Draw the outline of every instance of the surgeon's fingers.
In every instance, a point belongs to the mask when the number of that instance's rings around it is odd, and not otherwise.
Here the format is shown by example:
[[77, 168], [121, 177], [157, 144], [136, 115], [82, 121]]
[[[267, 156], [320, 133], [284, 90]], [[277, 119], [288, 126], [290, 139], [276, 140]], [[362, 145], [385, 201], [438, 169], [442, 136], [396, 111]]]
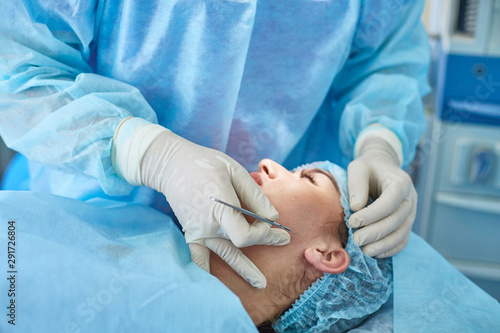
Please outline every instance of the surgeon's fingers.
[[220, 257], [238, 274], [246, 281], [254, 287], [259, 289], [263, 289], [266, 287], [267, 283], [265, 276], [260, 271], [241, 251], [241, 250], [234, 246], [229, 240], [221, 238], [211, 238], [205, 240], [205, 245]]
[[[218, 221], [229, 239], [238, 247], [243, 247], [252, 245], [264, 238], [268, 233], [270, 228], [270, 224], [249, 224], [243, 215], [243, 214], [232, 208], [220, 203], [213, 202], [212, 214], [215, 221]], [[239, 206], [239, 203], [235, 193], [233, 192], [232, 198], [228, 199], [224, 197], [220, 199], [235, 206]]]
[[272, 221], [276, 221], [278, 219], [279, 215], [278, 211], [274, 208], [269, 200], [253, 179], [243, 167], [233, 167], [233, 174], [231, 178], [232, 184], [238, 196], [242, 203], [247, 209]]
[[355, 232], [353, 237], [356, 244], [360, 246], [377, 241], [388, 235], [395, 230], [400, 227], [405, 220], [409, 214], [412, 208], [409, 199], [404, 199], [401, 203], [399, 207], [391, 214], [381, 220], [368, 225]]
[[249, 224], [241, 213], [229, 207], [222, 207], [223, 212], [219, 220], [228, 237], [236, 247], [244, 247], [253, 245], [264, 239], [268, 234], [271, 226], [267, 223], [260, 221]]
[[368, 166], [364, 162], [357, 160], [353, 160], [348, 166], [347, 174], [348, 176], [348, 186], [349, 198], [350, 206], [353, 211], [357, 211], [363, 208], [366, 204], [368, 200], [369, 186], [369, 180], [370, 174]]
[[[287, 231], [276, 228], [271, 228], [266, 236], [261, 240], [255, 243], [254, 245], [269, 245], [280, 246], [289, 244], [291, 239], [290, 235]], [[254, 222], [257, 223], [264, 223], [266, 222], [259, 221]]]
[[408, 196], [411, 186], [402, 186], [400, 178], [402, 176], [396, 175], [392, 175], [387, 186], [385, 186], [380, 196], [372, 203], [368, 206], [353, 214], [349, 219], [349, 225], [353, 228], [358, 228], [372, 223], [388, 216], [396, 210], [400, 204], [402, 200]]
[[210, 273], [210, 250], [206, 247], [202, 245], [194, 243], [190, 243], [189, 247], [191, 254], [192, 261], [197, 265], [209, 273]]
[[385, 258], [390, 257], [398, 253], [407, 245], [410, 234], [410, 232], [408, 232], [407, 235], [403, 241], [394, 248], [393, 249], [382, 253], [376, 256], [378, 258]]
[[[236, 247], [244, 247], [253, 245], [261, 242], [268, 235], [271, 225], [261, 221], [251, 224], [247, 222], [243, 215], [232, 208], [219, 204], [214, 207], [214, 212], [216, 219], [222, 226], [228, 237]], [[271, 213], [267, 214], [263, 214], [262, 208], [254, 210], [256, 213], [265, 217], [278, 217], [277, 212], [262, 191], [253, 180], [246, 171], [240, 173], [235, 170], [232, 179], [234, 184], [240, 184], [235, 186], [235, 190], [239, 191], [240, 200], [244, 201], [245, 195], [248, 202], [254, 202], [256, 197], [263, 200], [263, 207], [267, 204]], [[274, 238], [276, 242], [285, 244], [289, 239], [289, 235], [278, 234], [274, 234]], [[235, 193], [235, 197], [228, 202], [239, 207], [238, 199]], [[246, 179], [247, 177], [251, 183], [247, 183]], [[253, 197], [248, 201], [248, 196]], [[249, 190], [251, 187], [255, 192]], [[250, 206], [246, 208], [253, 210]], [[243, 189], [246, 185], [248, 188]], [[237, 177], [241, 180], [236, 180]]]
[[[396, 253], [400, 251], [406, 245], [405, 240], [408, 236], [411, 231], [412, 224], [415, 218], [415, 210], [411, 210], [410, 214], [406, 218], [399, 228], [387, 236], [373, 243], [368, 244], [363, 247], [363, 252], [368, 255], [373, 257], [374, 256], [378, 257], [383, 254], [390, 253]], [[403, 244], [400, 248], [400, 244]]]

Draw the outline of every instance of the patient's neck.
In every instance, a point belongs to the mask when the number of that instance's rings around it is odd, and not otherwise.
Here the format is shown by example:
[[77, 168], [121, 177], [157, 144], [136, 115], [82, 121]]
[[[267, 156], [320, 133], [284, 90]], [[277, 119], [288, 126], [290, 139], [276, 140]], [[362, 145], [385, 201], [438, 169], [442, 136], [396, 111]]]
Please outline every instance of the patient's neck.
[[[271, 251], [262, 247], [262, 251], [267, 255], [255, 255], [250, 258], [259, 268], [266, 277], [268, 286], [264, 289], [258, 289], [253, 287], [242, 278], [225, 262], [218, 256], [212, 252], [210, 258], [210, 272], [220, 280], [232, 291], [239, 297], [245, 309], [256, 325], [260, 324], [279, 315], [288, 308], [313, 281], [319, 277], [315, 274], [306, 278], [291, 276], [289, 275], [299, 275], [289, 268], [300, 266], [295, 264], [291, 264], [291, 260], [284, 260], [286, 257], [283, 252], [283, 247], [273, 247]], [[277, 257], [269, 259], [269, 252], [274, 252]], [[254, 246], [252, 250], [260, 251], [261, 246]], [[287, 280], [293, 282], [292, 286], [285, 285]]]
[[210, 273], [218, 278], [233, 292], [239, 297], [245, 309], [252, 319], [255, 325], [258, 325], [279, 314], [280, 310], [285, 304], [276, 304], [269, 292], [269, 286], [273, 284], [266, 272], [263, 272], [268, 281], [268, 286], [264, 289], [258, 289], [253, 287], [242, 278], [225, 262], [218, 256], [211, 252], [210, 263]]

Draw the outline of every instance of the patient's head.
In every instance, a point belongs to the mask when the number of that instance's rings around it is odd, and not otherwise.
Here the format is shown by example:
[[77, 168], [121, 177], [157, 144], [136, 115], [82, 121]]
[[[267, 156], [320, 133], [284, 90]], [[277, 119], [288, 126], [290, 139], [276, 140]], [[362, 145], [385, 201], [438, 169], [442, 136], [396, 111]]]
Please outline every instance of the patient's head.
[[[304, 169], [291, 172], [272, 160], [266, 159], [261, 161], [257, 172], [252, 172], [251, 175], [280, 214], [279, 223], [290, 228], [294, 232], [288, 245], [279, 247], [259, 246], [253, 246], [242, 249], [243, 253], [259, 267], [266, 277], [268, 281], [267, 291], [277, 312], [283, 312], [313, 282], [325, 273], [337, 274], [342, 272], [349, 266], [349, 255], [344, 249], [348, 239], [347, 228], [344, 222], [344, 210], [340, 201], [340, 191], [337, 183], [332, 174], [320, 168]], [[253, 315], [260, 318], [262, 313]]]
[[[277, 324], [282, 328], [304, 328], [308, 325], [313, 325], [314, 318], [306, 318], [307, 325], [300, 322], [306, 313], [316, 307], [315, 298], [302, 295], [305, 291], [315, 297], [323, 297], [336, 282], [332, 277], [342, 275], [347, 269], [353, 256], [357, 266], [364, 265], [361, 270], [362, 275], [364, 269], [372, 276], [371, 270], [375, 264], [366, 265], [363, 253], [352, 241], [352, 235], [345, 222], [350, 212], [347, 201], [347, 181], [344, 170], [328, 162], [323, 162], [301, 168], [292, 172], [268, 159], [260, 161], [258, 171], [250, 174], [279, 212], [279, 222], [292, 230], [290, 244], [283, 246], [252, 246], [240, 249], [260, 270], [267, 278], [267, 287], [261, 290], [251, 287], [224, 262], [216, 255], [211, 255], [211, 272], [239, 296], [245, 308], [254, 321], [258, 325], [271, 319], [281, 317]], [[338, 280], [345, 285], [351, 282]], [[293, 305], [292, 309], [281, 315]], [[347, 278], [353, 277], [349, 272]], [[383, 285], [387, 289], [388, 283]], [[254, 220], [248, 219], [250, 223]]]

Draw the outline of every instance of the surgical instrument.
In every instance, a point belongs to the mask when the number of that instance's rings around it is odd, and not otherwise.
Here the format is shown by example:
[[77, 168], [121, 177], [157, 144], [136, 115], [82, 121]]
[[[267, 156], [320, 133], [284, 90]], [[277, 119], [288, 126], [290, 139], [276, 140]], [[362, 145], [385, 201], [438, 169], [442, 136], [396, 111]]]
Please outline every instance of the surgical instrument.
[[262, 221], [281, 228], [287, 231], [292, 232], [294, 232], [293, 231], [286, 227], [276, 222], [267, 219], [257, 214], [242, 208], [234, 206], [221, 200], [217, 199], [210, 195], [210, 199], [216, 202], [223, 204], [232, 208], [242, 213]]

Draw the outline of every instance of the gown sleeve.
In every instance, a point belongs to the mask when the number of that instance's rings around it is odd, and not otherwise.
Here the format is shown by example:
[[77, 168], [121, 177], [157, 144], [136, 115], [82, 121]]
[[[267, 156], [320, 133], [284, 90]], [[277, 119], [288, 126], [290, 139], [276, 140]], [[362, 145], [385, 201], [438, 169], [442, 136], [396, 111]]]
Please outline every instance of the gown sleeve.
[[157, 122], [156, 115], [137, 88], [119, 81], [95, 74], [92, 65], [95, 46], [94, 37], [98, 29], [101, 8], [98, 1], [26, 1], [11, 0], [2, 2], [0, 33], [0, 134], [9, 147], [23, 154], [29, 159], [68, 173], [89, 175], [96, 178], [106, 193], [112, 195], [127, 195], [133, 187], [116, 175], [111, 162], [111, 149], [114, 132], [119, 122], [129, 116], [141, 117], [151, 122]]
[[407, 166], [413, 159], [416, 147], [425, 127], [422, 99], [430, 90], [427, 80], [428, 65], [430, 57], [430, 48], [426, 32], [420, 19], [424, 1], [404, 1], [392, 0], [390, 1], [362, 1], [357, 28], [353, 38], [349, 59], [334, 81], [332, 88], [337, 109], [343, 110], [340, 121], [339, 138], [341, 148], [344, 155], [351, 160], [354, 156], [354, 145], [360, 133], [369, 125], [379, 124], [393, 131], [401, 141], [403, 154], [403, 167]]

